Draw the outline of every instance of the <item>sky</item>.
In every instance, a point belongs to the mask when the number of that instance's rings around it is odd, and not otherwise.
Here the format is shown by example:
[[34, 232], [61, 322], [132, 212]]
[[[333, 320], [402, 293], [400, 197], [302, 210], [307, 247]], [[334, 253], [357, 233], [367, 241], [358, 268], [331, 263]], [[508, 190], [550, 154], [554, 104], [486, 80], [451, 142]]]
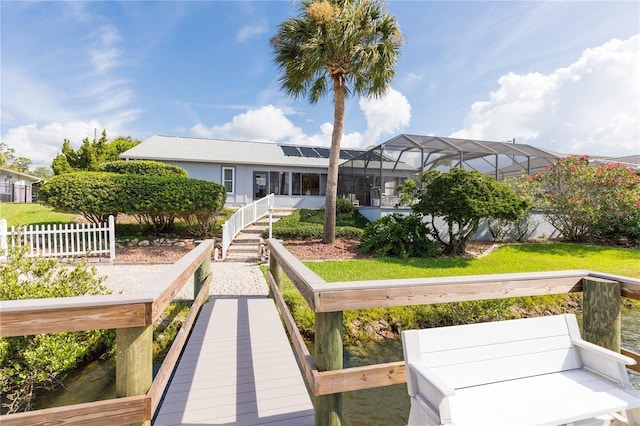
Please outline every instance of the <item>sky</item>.
[[[109, 138], [127, 135], [143, 141], [153, 135], [249, 140], [329, 146], [332, 128], [333, 104], [331, 95], [312, 105], [305, 99], [289, 99], [280, 88], [280, 75], [269, 42], [280, 23], [299, 14], [299, 3], [291, 1], [41, 1], [0, 1], [0, 62], [1, 140], [20, 155], [31, 159], [34, 167], [49, 166], [66, 138], [77, 149], [85, 138], [106, 130]], [[377, 145], [401, 133], [524, 143], [561, 153], [600, 156], [640, 155], [640, 1], [389, 1], [385, 7], [396, 17], [405, 39], [396, 69], [397, 76], [384, 96], [376, 99], [352, 97], [347, 101], [342, 147], [363, 148]]]

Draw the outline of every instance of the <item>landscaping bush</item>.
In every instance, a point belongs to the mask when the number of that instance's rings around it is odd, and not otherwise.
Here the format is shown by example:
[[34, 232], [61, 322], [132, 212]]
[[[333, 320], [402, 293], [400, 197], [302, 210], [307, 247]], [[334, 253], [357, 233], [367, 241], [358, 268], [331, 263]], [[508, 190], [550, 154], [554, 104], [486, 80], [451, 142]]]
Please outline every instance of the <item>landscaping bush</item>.
[[117, 216], [117, 214], [123, 212], [121, 196], [122, 192], [121, 183], [114, 178], [114, 174], [103, 172], [76, 172], [74, 173], [66, 173], [55, 176], [42, 184], [38, 193], [39, 201], [55, 208], [79, 212], [89, 221], [97, 224], [106, 222], [109, 215]]
[[[292, 214], [281, 219], [273, 225], [273, 236], [280, 239], [291, 240], [319, 239], [323, 237], [323, 227], [324, 215], [323, 210], [314, 210], [302, 209], [294, 211]], [[339, 213], [336, 217], [336, 238], [353, 239], [359, 239], [362, 234], [362, 230], [369, 222], [358, 212], [354, 210], [350, 213]], [[264, 230], [263, 236], [268, 236], [268, 230]]]
[[205, 236], [214, 229], [218, 212], [222, 210], [226, 199], [226, 192], [223, 186], [212, 182], [179, 177], [128, 175], [112, 175], [123, 181], [123, 201], [124, 213], [136, 216], [140, 222], [152, 227], [155, 232], [169, 231], [173, 229], [173, 223], [176, 218], [182, 219], [194, 235]]
[[[403, 202], [411, 204], [413, 212], [431, 217], [431, 224], [433, 229], [432, 236], [442, 244], [446, 253], [456, 255], [463, 254], [470, 238], [477, 232], [481, 220], [492, 218], [516, 220], [522, 217], [528, 209], [527, 201], [518, 197], [512, 189], [488, 175], [474, 171], [455, 168], [446, 173], [435, 171], [426, 172], [422, 177], [423, 186], [419, 190], [416, 185], [410, 186], [406, 184], [404, 189], [409, 193], [403, 196]], [[447, 226], [446, 232], [449, 239], [444, 239], [440, 236], [442, 231], [437, 228], [434, 221], [438, 218], [442, 218]], [[416, 197], [415, 203], [410, 203], [409, 197]]]
[[[54, 388], [59, 385], [67, 372], [73, 369], [82, 361], [109, 350], [114, 344], [115, 334], [111, 331], [87, 331], [85, 332], [59, 333], [0, 338], [0, 383], [4, 408], [9, 413], [30, 409], [35, 392]], [[17, 246], [8, 250], [6, 263], [0, 263], [0, 300], [11, 300], [105, 294], [110, 292], [101, 284], [103, 279], [97, 277], [95, 268], [89, 268], [84, 260], [69, 269], [61, 265], [53, 258], [25, 257], [26, 247]]]
[[151, 227], [156, 232], [171, 231], [177, 218], [182, 219], [189, 230], [197, 236], [205, 236], [211, 233], [215, 227], [218, 212], [222, 210], [226, 199], [226, 191], [222, 185], [211, 182], [175, 176], [153, 176], [99, 172], [80, 172], [55, 176], [40, 188], [39, 199], [50, 206], [77, 211], [93, 223], [105, 222], [109, 215], [126, 214], [136, 217], [140, 224]]
[[338, 198], [336, 201], [336, 214], [340, 215], [341, 214], [353, 215], [356, 211], [355, 207], [351, 201], [345, 198]]
[[432, 231], [429, 226], [425, 224], [422, 216], [413, 214], [407, 216], [397, 213], [383, 217], [368, 225], [362, 234], [360, 250], [364, 253], [374, 252], [379, 256], [396, 256], [405, 258], [412, 257], [434, 257], [441, 254], [441, 245], [433, 240], [431, 236]]
[[633, 239], [639, 226], [638, 219], [640, 215], [640, 178], [630, 169], [620, 164], [609, 164], [597, 166], [590, 165], [587, 156], [562, 158], [545, 173], [540, 173], [532, 177], [525, 177], [523, 187], [529, 191], [537, 206], [545, 210], [546, 219], [570, 241], [586, 241], [601, 235], [616, 235], [628, 233]]
[[120, 160], [104, 163], [100, 166], [99, 171], [121, 174], [129, 174], [153, 176], [167, 176], [186, 177], [188, 176], [188, 172], [180, 167], [156, 161], [144, 160]]

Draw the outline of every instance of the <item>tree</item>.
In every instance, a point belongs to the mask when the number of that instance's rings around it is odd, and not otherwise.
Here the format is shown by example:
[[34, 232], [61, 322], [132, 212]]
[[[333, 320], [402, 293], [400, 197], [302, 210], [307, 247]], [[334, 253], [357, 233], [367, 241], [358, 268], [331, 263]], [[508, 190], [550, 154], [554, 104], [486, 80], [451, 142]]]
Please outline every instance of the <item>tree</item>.
[[129, 136], [125, 137], [121, 136], [109, 141], [107, 138], [106, 130], [103, 130], [100, 139], [93, 139], [92, 141], [87, 138], [83, 139], [82, 144], [77, 151], [73, 149], [69, 140], [64, 139], [61, 151], [53, 160], [51, 167], [55, 175], [58, 175], [74, 171], [98, 171], [102, 163], [119, 160], [119, 155], [129, 149], [140, 143], [140, 140], [134, 140]]
[[546, 172], [525, 178], [525, 185], [534, 199], [535, 204], [545, 210], [545, 216], [553, 226], [561, 232], [564, 237], [572, 241], [584, 241], [616, 229], [622, 229], [635, 226], [640, 215], [640, 176], [634, 174], [632, 170], [620, 164], [609, 164], [597, 166], [590, 166], [588, 156], [571, 156], [559, 160]]
[[0, 167], [7, 167], [11, 163], [15, 156], [15, 149], [10, 147], [6, 144], [4, 142], [0, 142]]
[[323, 242], [329, 244], [335, 241], [335, 215], [337, 192], [338, 169], [345, 114], [345, 99], [350, 94], [365, 96], [380, 96], [386, 92], [395, 75], [395, 68], [403, 38], [395, 18], [385, 11], [381, 2], [377, 0], [302, 0], [300, 15], [281, 23], [271, 42], [274, 52], [274, 59], [282, 73], [280, 79], [281, 85], [286, 94], [295, 98], [306, 97], [312, 105], [332, 90], [334, 98], [334, 121], [331, 144], [326, 196]]
[[21, 157], [16, 158], [11, 165], [13, 169], [22, 173], [28, 173], [30, 167], [32, 163], [32, 160], [26, 157]]
[[[426, 172], [423, 176], [423, 185], [421, 189], [412, 188], [417, 199], [412, 208], [415, 212], [431, 216], [431, 224], [434, 230], [433, 235], [444, 247], [447, 254], [459, 255], [464, 253], [468, 242], [478, 229], [481, 220], [490, 218], [516, 220], [523, 216], [528, 208], [528, 203], [524, 200], [517, 197], [513, 190], [488, 175], [473, 171], [455, 168], [446, 173], [435, 171]], [[436, 222], [436, 218], [442, 218], [447, 225], [448, 241], [441, 236]]]
[[33, 175], [42, 179], [47, 179], [53, 176], [53, 172], [50, 167], [41, 166], [40, 167], [36, 167], [33, 172]]

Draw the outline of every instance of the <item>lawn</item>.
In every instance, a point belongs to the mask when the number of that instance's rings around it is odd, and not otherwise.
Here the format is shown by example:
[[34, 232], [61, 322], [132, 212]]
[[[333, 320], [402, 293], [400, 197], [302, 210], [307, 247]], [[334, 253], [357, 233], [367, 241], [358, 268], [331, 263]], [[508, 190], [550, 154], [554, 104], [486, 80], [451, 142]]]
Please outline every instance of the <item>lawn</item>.
[[[544, 271], [575, 269], [585, 269], [640, 278], [640, 250], [562, 243], [532, 244], [505, 245], [482, 258], [458, 258], [412, 259], [381, 258], [364, 260], [305, 262], [307, 266], [328, 282], [452, 276]], [[557, 295], [422, 305], [347, 311], [344, 312], [345, 336], [347, 341], [367, 340], [380, 338], [371, 331], [370, 325], [385, 322], [389, 324], [400, 323], [402, 328], [418, 328], [507, 319], [552, 314], [578, 310], [581, 303], [581, 294]], [[283, 283], [284, 297], [302, 333], [308, 337], [314, 333], [314, 315], [300, 294], [286, 278]]]
[[483, 258], [438, 258], [418, 259], [376, 258], [368, 260], [357, 260], [322, 262], [310, 262], [306, 265], [328, 282], [364, 280], [431, 277], [527, 272], [579, 269], [585, 269], [633, 277], [640, 277], [640, 249], [631, 249], [564, 243], [538, 244], [528, 243], [503, 246]]
[[68, 223], [72, 221], [79, 214], [59, 211], [54, 208], [35, 203], [0, 203], [0, 219], [6, 219], [9, 227], [14, 226], [34, 225]]

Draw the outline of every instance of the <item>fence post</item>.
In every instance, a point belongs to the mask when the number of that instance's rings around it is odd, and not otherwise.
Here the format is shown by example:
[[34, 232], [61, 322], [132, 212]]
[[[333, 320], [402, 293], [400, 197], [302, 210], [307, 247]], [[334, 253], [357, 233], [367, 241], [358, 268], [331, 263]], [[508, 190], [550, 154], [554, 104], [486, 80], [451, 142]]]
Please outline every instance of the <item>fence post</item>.
[[[314, 360], [319, 371], [338, 370], [343, 368], [343, 311], [338, 312], [320, 313], [315, 313], [315, 349]], [[315, 426], [322, 426], [329, 425], [334, 426], [341, 426], [342, 404], [342, 393], [336, 393], [316, 397], [315, 412]]]
[[8, 252], [7, 253], [8, 248], [7, 237], [8, 232], [7, 231], [7, 220], [5, 219], [0, 219], [0, 259], [2, 259], [6, 257]]
[[203, 260], [202, 264], [198, 267], [194, 273], [194, 301], [197, 296], [205, 281], [211, 272], [211, 254], [210, 251], [204, 260]]
[[621, 339], [621, 282], [587, 279], [583, 279], [583, 331], [584, 339], [595, 344], [620, 353]]
[[282, 270], [280, 266], [277, 261], [276, 257], [271, 254], [272, 252], [270, 245], [269, 246], [270, 255], [269, 258], [269, 270], [278, 288], [281, 288], [282, 282]]
[[108, 219], [109, 233], [110, 255], [110, 260], [114, 262], [116, 254], [115, 251], [116, 244], [115, 237], [115, 220], [113, 215], [109, 215]]
[[[153, 327], [149, 326], [116, 329], [116, 397], [121, 397], [141, 395], [146, 393], [149, 389], [152, 383], [152, 369]], [[134, 423], [136, 425], [150, 425], [150, 421]]]

